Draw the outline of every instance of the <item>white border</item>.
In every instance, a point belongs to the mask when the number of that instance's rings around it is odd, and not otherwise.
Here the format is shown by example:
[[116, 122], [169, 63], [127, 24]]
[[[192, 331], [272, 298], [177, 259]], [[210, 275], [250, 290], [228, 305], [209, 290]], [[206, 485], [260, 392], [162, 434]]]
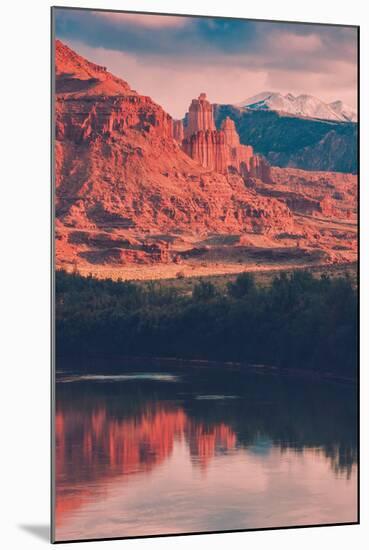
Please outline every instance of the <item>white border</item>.
[[[46, 526], [49, 521], [49, 302], [49, 235], [50, 231], [49, 114], [49, 45], [50, 1], [8, 1], [1, 9], [1, 123], [0, 138], [2, 143], [1, 184], [1, 302], [2, 336], [0, 345], [2, 377], [1, 407], [2, 479], [0, 498], [2, 526], [1, 539], [4, 548], [37, 548], [47, 543], [20, 526]], [[362, 325], [361, 398], [362, 410], [361, 487], [362, 501], [360, 526], [317, 528], [281, 531], [239, 533], [171, 538], [86, 543], [68, 546], [81, 549], [91, 545], [95, 548], [122, 545], [126, 548], [188, 548], [221, 548], [225, 545], [237, 549], [255, 545], [259, 548], [308, 549], [334, 545], [335, 549], [364, 548], [369, 529], [368, 486], [368, 377], [367, 373], [368, 351], [364, 330], [368, 325], [368, 292], [365, 284], [368, 272], [368, 153], [368, 65], [368, 14], [363, 1], [355, 0], [341, 4], [336, 0], [310, 0], [304, 3], [288, 0], [243, 3], [233, 0], [216, 5], [210, 0], [203, 0], [200, 5], [197, 0], [149, 0], [69, 1], [58, 0], [56, 5], [217, 15], [361, 25], [361, 134], [361, 283]]]

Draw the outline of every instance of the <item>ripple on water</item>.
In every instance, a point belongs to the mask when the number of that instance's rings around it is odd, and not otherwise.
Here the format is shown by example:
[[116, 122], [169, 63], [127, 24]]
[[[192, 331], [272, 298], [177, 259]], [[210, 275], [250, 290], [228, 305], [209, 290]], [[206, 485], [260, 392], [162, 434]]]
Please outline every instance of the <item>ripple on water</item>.
[[195, 399], [200, 400], [220, 400], [233, 399], [237, 399], [240, 397], [236, 395], [219, 395], [215, 394], [213, 395], [197, 395], [195, 398]]
[[167, 373], [129, 373], [131, 374], [109, 375], [99, 375], [95, 374], [63, 376], [57, 379], [57, 383], [69, 383], [85, 381], [106, 382], [121, 382], [135, 380], [144, 380], [164, 382], [178, 382], [181, 377]]

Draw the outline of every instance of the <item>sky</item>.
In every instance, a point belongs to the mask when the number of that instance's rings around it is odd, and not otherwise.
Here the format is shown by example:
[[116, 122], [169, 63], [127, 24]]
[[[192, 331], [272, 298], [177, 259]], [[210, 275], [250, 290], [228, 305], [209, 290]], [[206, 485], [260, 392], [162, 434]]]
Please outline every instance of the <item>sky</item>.
[[357, 109], [357, 32], [355, 28], [289, 23], [280, 23], [208, 17], [204, 18], [77, 10], [57, 8], [55, 18], [55, 28], [56, 36], [81, 55], [94, 62], [106, 66], [109, 71], [127, 81], [138, 93], [149, 96], [175, 118], [183, 118], [192, 99], [205, 92], [212, 103], [235, 104], [263, 91], [299, 94], [310, 94], [328, 102], [340, 99], [352, 108]]

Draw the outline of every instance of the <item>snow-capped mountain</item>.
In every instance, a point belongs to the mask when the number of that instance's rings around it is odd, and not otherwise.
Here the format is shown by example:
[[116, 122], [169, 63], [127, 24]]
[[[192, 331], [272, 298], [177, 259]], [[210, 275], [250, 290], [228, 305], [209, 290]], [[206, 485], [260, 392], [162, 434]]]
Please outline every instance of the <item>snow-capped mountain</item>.
[[329, 104], [329, 105], [334, 112], [340, 116], [344, 120], [355, 122], [357, 122], [357, 113], [349, 106], [343, 103], [343, 102], [339, 100]]
[[267, 110], [287, 113], [292, 115], [313, 118], [336, 121], [357, 121], [357, 116], [354, 110], [341, 101], [337, 101], [330, 103], [326, 103], [319, 99], [311, 95], [303, 94], [296, 96], [290, 93], [284, 95], [280, 93], [266, 91], [253, 96], [235, 106], [240, 107], [245, 107], [252, 110]]

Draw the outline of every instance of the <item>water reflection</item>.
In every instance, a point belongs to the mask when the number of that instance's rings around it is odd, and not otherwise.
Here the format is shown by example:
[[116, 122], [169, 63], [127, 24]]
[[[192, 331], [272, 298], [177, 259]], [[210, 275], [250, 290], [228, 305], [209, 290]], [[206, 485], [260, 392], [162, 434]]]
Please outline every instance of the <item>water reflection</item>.
[[226, 382], [224, 372], [214, 372], [210, 381], [208, 371], [192, 374], [181, 372], [166, 376], [144, 373], [140, 376], [109, 377], [110, 383], [101, 384], [101, 378], [63, 376], [61, 380], [77, 382], [57, 384], [56, 441], [56, 540], [179, 532], [356, 521], [356, 457], [355, 392], [352, 388], [296, 382], [261, 376], [246, 376], [235, 373]]

